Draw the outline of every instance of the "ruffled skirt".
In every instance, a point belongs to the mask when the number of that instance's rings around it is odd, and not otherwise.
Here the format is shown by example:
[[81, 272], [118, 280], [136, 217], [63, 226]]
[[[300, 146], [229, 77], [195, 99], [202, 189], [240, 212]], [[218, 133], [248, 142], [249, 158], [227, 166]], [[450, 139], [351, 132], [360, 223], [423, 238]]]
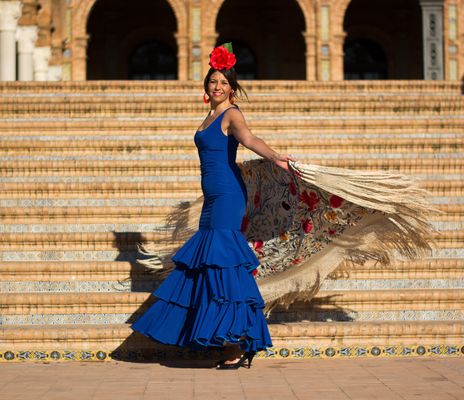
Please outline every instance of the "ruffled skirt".
[[264, 303], [252, 272], [258, 266], [259, 262], [241, 232], [228, 229], [199, 229], [172, 258], [176, 265], [174, 269], [153, 294], [158, 298], [138, 320], [131, 325], [132, 329], [163, 344], [200, 349], [207, 347], [223, 347], [224, 343], [237, 344], [245, 351], [259, 351], [273, 346], [263, 312]]

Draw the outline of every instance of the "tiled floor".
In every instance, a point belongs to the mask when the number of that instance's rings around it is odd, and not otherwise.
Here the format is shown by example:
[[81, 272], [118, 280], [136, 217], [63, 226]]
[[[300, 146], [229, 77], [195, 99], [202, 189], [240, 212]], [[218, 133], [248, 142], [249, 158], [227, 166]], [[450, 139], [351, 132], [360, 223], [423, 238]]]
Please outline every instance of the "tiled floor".
[[380, 399], [433, 400], [464, 399], [464, 357], [450, 358], [399, 359], [367, 359], [255, 360], [251, 369], [242, 368], [238, 370], [216, 371], [203, 364], [184, 361], [171, 364], [117, 362], [93, 363], [26, 363], [0, 364], [0, 399], [35, 400], [89, 400], [93, 399], [130, 400], [147, 399], [160, 400], [209, 399], [234, 400], [248, 399], [253, 400], [267, 399], [296, 400]]

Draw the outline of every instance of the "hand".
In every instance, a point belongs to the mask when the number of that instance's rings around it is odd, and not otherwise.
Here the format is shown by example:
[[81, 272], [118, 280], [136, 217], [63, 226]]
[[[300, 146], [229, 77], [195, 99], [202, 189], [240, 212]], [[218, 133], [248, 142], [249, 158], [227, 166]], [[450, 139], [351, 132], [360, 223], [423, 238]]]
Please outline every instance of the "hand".
[[296, 161], [296, 160], [293, 156], [289, 155], [283, 155], [276, 153], [271, 157], [271, 159], [275, 164], [284, 169], [288, 171], [289, 171], [288, 161]]

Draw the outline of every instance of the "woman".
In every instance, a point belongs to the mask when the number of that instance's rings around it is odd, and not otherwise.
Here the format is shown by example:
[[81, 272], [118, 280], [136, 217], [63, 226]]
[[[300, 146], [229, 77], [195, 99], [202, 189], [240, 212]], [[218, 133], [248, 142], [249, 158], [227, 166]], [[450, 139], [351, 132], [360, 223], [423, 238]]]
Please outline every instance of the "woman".
[[217, 369], [231, 369], [243, 366], [247, 359], [248, 369], [256, 352], [273, 346], [263, 312], [265, 305], [252, 273], [260, 264], [240, 230], [247, 199], [246, 187], [235, 162], [237, 148], [240, 143], [264, 158], [270, 160], [283, 169], [288, 170], [288, 160], [294, 161], [289, 155], [280, 155], [251, 133], [240, 110], [233, 102], [238, 92], [244, 92], [237, 80], [236, 73], [233, 67], [236, 61], [231, 45], [227, 43], [214, 49], [210, 56], [210, 68], [204, 80], [204, 102], [210, 104], [211, 111], [195, 134], [194, 141], [197, 147], [201, 164], [201, 183], [204, 199], [198, 230], [172, 257], [176, 267], [154, 293], [159, 299], [132, 325], [133, 329], [161, 343], [193, 348], [234, 346], [238, 352], [243, 351], [243, 355], [232, 360], [222, 360], [218, 362]]

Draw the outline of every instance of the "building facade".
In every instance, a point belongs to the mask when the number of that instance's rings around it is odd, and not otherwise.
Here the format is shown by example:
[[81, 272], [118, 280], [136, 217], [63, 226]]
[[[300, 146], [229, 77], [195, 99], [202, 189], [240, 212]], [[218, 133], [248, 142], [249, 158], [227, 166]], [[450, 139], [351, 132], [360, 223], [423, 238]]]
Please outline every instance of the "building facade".
[[464, 74], [464, 0], [136, 0], [0, 0], [0, 81], [89, 80], [201, 80], [208, 67], [209, 53], [215, 45], [231, 40], [238, 58], [237, 70], [241, 79], [338, 81], [348, 79], [461, 80]]

